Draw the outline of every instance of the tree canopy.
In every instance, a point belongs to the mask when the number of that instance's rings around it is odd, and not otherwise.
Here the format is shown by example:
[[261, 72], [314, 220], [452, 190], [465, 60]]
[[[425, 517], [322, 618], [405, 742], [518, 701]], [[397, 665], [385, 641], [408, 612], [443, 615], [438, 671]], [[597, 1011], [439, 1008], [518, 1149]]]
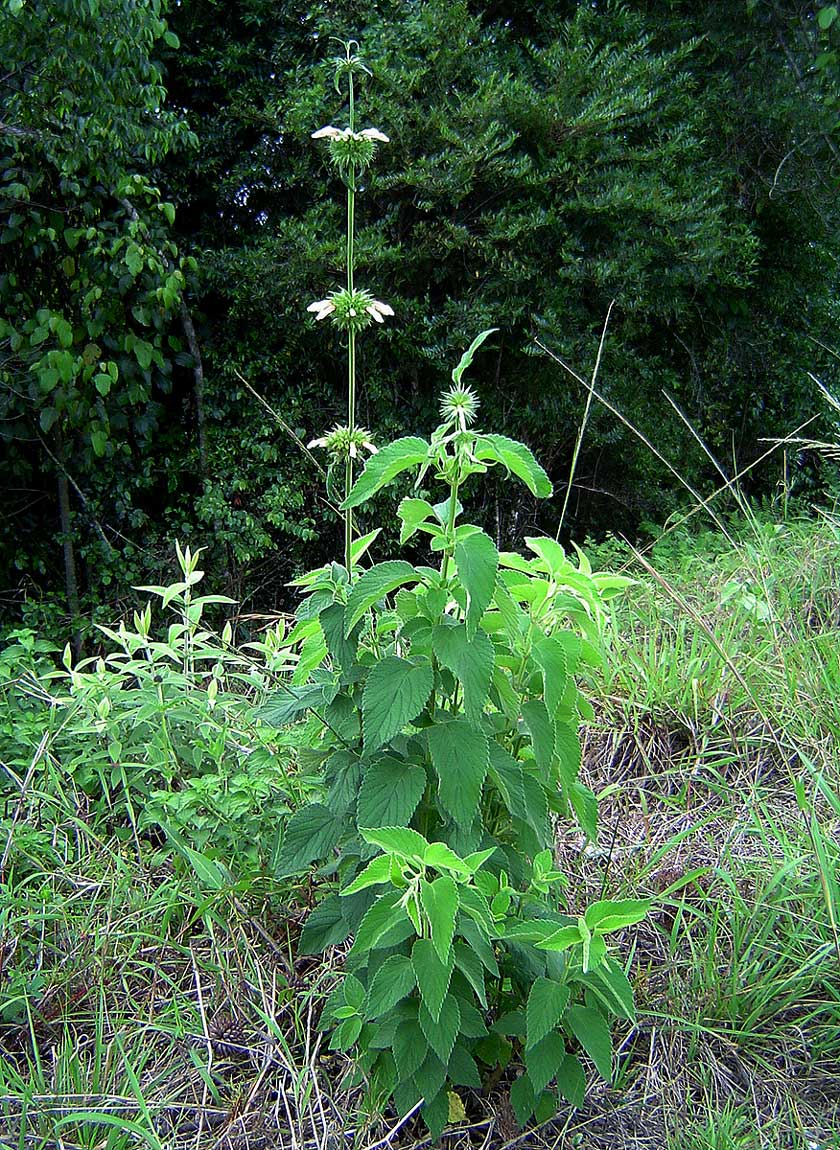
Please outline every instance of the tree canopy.
[[[333, 548], [314, 533], [323, 519], [318, 472], [288, 432], [307, 441], [333, 422], [342, 402], [341, 349], [324, 338], [304, 309], [336, 285], [341, 275], [341, 200], [311, 132], [346, 115], [332, 84], [332, 36], [357, 38], [371, 76], [359, 95], [362, 116], [392, 139], [359, 199], [358, 280], [396, 310], [382, 338], [360, 341], [361, 419], [380, 439], [430, 422], [434, 395], [461, 351], [481, 329], [499, 327], [475, 375], [488, 421], [527, 441], [546, 463], [561, 497], [586, 393], [542, 347], [588, 378], [610, 302], [615, 300], [597, 387], [689, 480], [699, 482], [711, 465], [663, 393], [669, 394], [725, 466], [746, 466], [764, 449], [759, 440], [788, 432], [816, 410], [809, 370], [830, 381], [835, 331], [838, 242], [837, 20], [819, 14], [827, 7], [795, 3], [468, 3], [464, 0], [359, 0], [353, 3], [198, 2], [171, 8], [108, 0], [43, 4], [6, 3], [0, 24], [3, 268], [0, 283], [0, 400], [10, 483], [5, 495], [9, 535], [0, 560], [9, 587], [23, 570], [42, 587], [56, 577], [57, 555], [48, 537], [57, 523], [88, 563], [81, 582], [93, 590], [125, 563], [147, 571], [168, 534], [188, 533], [253, 603], [276, 604], [294, 569]], [[616, 416], [596, 405], [584, 441], [568, 526], [574, 535], [662, 518], [680, 499], [677, 482]], [[539, 510], [499, 482], [475, 512], [502, 543], [555, 524], [560, 502]], [[244, 377], [283, 421], [279, 425], [245, 387]], [[774, 480], [758, 471], [756, 491]]]

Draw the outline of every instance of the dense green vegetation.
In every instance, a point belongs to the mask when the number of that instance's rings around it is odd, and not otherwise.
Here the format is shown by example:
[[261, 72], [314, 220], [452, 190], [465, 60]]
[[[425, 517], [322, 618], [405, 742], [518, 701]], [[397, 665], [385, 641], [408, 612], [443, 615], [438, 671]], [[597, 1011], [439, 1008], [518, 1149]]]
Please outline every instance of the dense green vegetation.
[[[488, 422], [529, 443], [557, 483], [558, 497], [542, 507], [489, 483], [472, 514], [503, 545], [516, 544], [533, 527], [554, 528], [585, 392], [537, 347], [536, 339], [587, 377], [608, 305], [616, 299], [599, 377], [607, 397], [689, 478], [701, 483], [709, 463], [661, 392], [668, 391], [730, 469], [748, 466], [761, 452], [760, 438], [788, 433], [815, 411], [810, 370], [831, 384], [836, 365], [814, 339], [833, 347], [837, 256], [836, 21], [821, 29], [810, 6], [797, 3], [522, 4], [410, 3], [180, 5], [168, 11], [111, 0], [34, 5], [6, 1], [0, 20], [0, 67], [3, 77], [3, 267], [0, 272], [2, 434], [8, 471], [0, 568], [8, 612], [90, 612], [120, 588], [168, 566], [173, 535], [201, 542], [227, 591], [253, 609], [289, 605], [283, 582], [332, 548], [316, 469], [241, 382], [243, 375], [305, 442], [330, 423], [342, 404], [339, 349], [318, 338], [303, 308], [334, 286], [340, 273], [339, 204], [324, 194], [335, 185], [308, 136], [336, 107], [329, 62], [331, 35], [359, 37], [374, 78], [366, 95], [371, 117], [394, 141], [360, 197], [357, 257], [365, 278], [385, 284], [397, 316], [384, 338], [360, 349], [360, 418], [379, 436], [430, 423], [434, 396], [454, 357], [483, 327], [501, 328], [479, 378]], [[567, 527], [574, 536], [661, 521], [682, 496], [665, 471], [611, 413], [595, 407], [585, 440]], [[759, 467], [748, 480], [757, 494], [772, 488], [778, 472]], [[809, 462], [798, 474], [807, 495], [821, 481]]]
[[[838, 8], [777, 3], [689, 5], [409, 3], [175, 6], [119, 0], [3, 1], [0, 13], [2, 103], [0, 381], [11, 531], [0, 550], [9, 584], [0, 663], [0, 1146], [101, 1150], [326, 1146], [650, 1146], [676, 1150], [831, 1146], [837, 1130], [840, 939], [836, 479], [839, 404], [828, 387], [836, 378]], [[618, 542], [617, 529], [644, 538], [671, 511], [654, 544]]]

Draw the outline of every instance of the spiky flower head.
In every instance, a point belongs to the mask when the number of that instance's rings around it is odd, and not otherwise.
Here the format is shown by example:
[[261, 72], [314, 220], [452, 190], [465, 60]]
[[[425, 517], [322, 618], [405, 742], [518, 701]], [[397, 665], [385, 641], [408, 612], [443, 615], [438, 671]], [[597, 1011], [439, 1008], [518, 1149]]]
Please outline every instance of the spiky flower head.
[[393, 316], [393, 310], [388, 304], [374, 299], [370, 293], [362, 289], [352, 290], [342, 289], [331, 293], [326, 299], [313, 302], [307, 307], [307, 311], [314, 313], [316, 321], [331, 317], [334, 324], [343, 330], [359, 333], [373, 322], [382, 323], [387, 316]]
[[458, 426], [463, 432], [476, 421], [480, 404], [477, 396], [469, 387], [461, 385], [454, 385], [442, 395], [440, 402], [440, 412], [444, 423]]
[[363, 427], [358, 426], [352, 429], [344, 425], [336, 425], [323, 436], [313, 440], [307, 445], [309, 449], [316, 447], [325, 448], [329, 454], [332, 464], [349, 458], [354, 459], [359, 458], [363, 450], [375, 455], [377, 449], [373, 443], [371, 433]]
[[348, 128], [340, 129], [332, 125], [328, 125], [311, 134], [313, 139], [328, 139], [330, 157], [344, 179], [353, 172], [362, 173], [374, 158], [377, 144], [389, 142], [389, 138], [378, 129], [368, 128], [358, 132], [352, 131]]

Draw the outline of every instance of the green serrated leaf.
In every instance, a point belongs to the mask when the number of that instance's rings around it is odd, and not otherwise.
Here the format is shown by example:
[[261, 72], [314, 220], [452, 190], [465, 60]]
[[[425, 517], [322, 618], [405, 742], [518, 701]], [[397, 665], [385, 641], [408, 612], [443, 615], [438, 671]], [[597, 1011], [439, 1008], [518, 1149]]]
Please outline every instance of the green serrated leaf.
[[356, 654], [357, 640], [354, 634], [347, 638], [345, 623], [346, 613], [344, 605], [337, 603], [332, 603], [320, 612], [319, 620], [326, 642], [330, 656], [342, 671], [347, 672], [352, 665]]
[[365, 765], [364, 774], [358, 797], [357, 810], [357, 822], [359, 827], [401, 827], [408, 823], [423, 795], [426, 784], [426, 772], [422, 767], [390, 757], [384, 757]]
[[631, 1022], [635, 1022], [635, 1007], [632, 987], [622, 967], [612, 958], [608, 956], [599, 965], [588, 974], [586, 981], [587, 987], [596, 992], [610, 1012]]
[[581, 828], [591, 842], [595, 842], [597, 838], [598, 816], [598, 803], [597, 798], [591, 790], [576, 780], [568, 790], [568, 796]]
[[425, 499], [406, 497], [401, 501], [397, 512], [402, 524], [400, 535], [400, 543], [403, 544], [415, 534], [421, 524], [434, 517], [434, 507]]
[[454, 942], [454, 955], [456, 967], [462, 972], [469, 982], [485, 1010], [487, 1006], [486, 990], [484, 976], [484, 967], [478, 954], [463, 941], [459, 939]]
[[372, 566], [360, 576], [354, 585], [348, 597], [345, 612], [345, 635], [349, 635], [364, 613], [386, 595], [401, 587], [418, 581], [420, 576], [414, 567], [404, 560], [391, 560]]
[[451, 1053], [448, 1066], [448, 1076], [453, 1084], [477, 1089], [481, 1087], [481, 1077], [476, 1063], [472, 1056], [462, 1045], [456, 1044]]
[[422, 863], [424, 859], [429, 846], [427, 840], [418, 832], [409, 827], [390, 827], [360, 828], [360, 833], [363, 839], [371, 845], [377, 846], [386, 853], [398, 855], [413, 861]]
[[373, 978], [368, 993], [366, 1009], [366, 1018], [375, 1019], [392, 1010], [394, 1006], [413, 991], [416, 985], [414, 969], [410, 959], [403, 955], [390, 955], [383, 963]]
[[489, 637], [480, 629], [469, 639], [465, 624], [458, 624], [453, 626], [437, 625], [432, 629], [432, 649], [439, 662], [456, 676], [464, 690], [464, 710], [470, 721], [477, 722], [483, 712], [488, 695], [494, 666], [494, 646]]
[[400, 906], [401, 892], [392, 891], [383, 895], [371, 906], [362, 919], [356, 932], [352, 952], [357, 955], [363, 954], [375, 948], [394, 927], [408, 922], [405, 910]]
[[298, 810], [289, 820], [275, 866], [276, 877], [283, 877], [297, 873], [317, 859], [323, 859], [329, 855], [338, 842], [344, 829], [344, 823], [322, 804], [312, 803]]
[[544, 690], [544, 699], [549, 715], [554, 717], [561, 702], [566, 688], [567, 676], [567, 666], [564, 646], [553, 637], [543, 636], [534, 644], [533, 651], [534, 657], [543, 672]]
[[567, 1055], [555, 1076], [556, 1083], [561, 1096], [567, 1100], [572, 1106], [580, 1107], [584, 1104], [586, 1084], [586, 1075], [578, 1058], [573, 1055]]
[[439, 1017], [442, 1005], [448, 991], [454, 965], [454, 956], [450, 953], [447, 963], [441, 961], [430, 939], [420, 938], [413, 945], [411, 958], [423, 1002], [430, 1015], [436, 1022]]
[[458, 889], [453, 879], [447, 875], [443, 875], [431, 882], [421, 880], [421, 901], [430, 924], [432, 941], [436, 951], [442, 963], [448, 962], [451, 949], [459, 903]]
[[536, 762], [540, 770], [548, 775], [551, 770], [555, 751], [555, 728], [544, 702], [538, 699], [526, 701], [522, 706], [522, 716], [531, 737], [531, 742]]
[[429, 443], [417, 437], [402, 437], [385, 446], [369, 459], [362, 474], [356, 481], [348, 497], [342, 505], [342, 509], [354, 508], [363, 503], [402, 472], [425, 461], [429, 450]]
[[434, 1019], [424, 1003], [419, 1009], [418, 1020], [429, 1045], [433, 1049], [444, 1064], [448, 1063], [455, 1041], [460, 1029], [461, 1017], [457, 1000], [451, 995], [447, 995], [442, 1004], [438, 1018]]
[[427, 736], [432, 763], [438, 777], [440, 800], [445, 809], [460, 826], [469, 827], [476, 818], [489, 759], [489, 747], [487, 735], [473, 728], [465, 718], [457, 718], [428, 727]]
[[423, 1035], [423, 1045], [426, 1051], [426, 1055], [419, 1069], [415, 1072], [414, 1080], [424, 1099], [429, 1100], [437, 1097], [445, 1081], [446, 1075], [446, 1065], [442, 1063], [436, 1053], [429, 1048]]
[[399, 1024], [394, 1035], [393, 1046], [393, 1052], [401, 1081], [411, 1078], [422, 1065], [426, 1057], [428, 1049], [428, 1043], [417, 1021], [410, 1019]]
[[604, 1080], [610, 1081], [612, 1076], [612, 1045], [610, 1032], [605, 1020], [598, 1010], [591, 1007], [577, 1005], [569, 1007], [564, 1016], [564, 1028], [575, 1038], [590, 1057]]
[[512, 1085], [510, 1091], [510, 1102], [515, 1114], [520, 1129], [524, 1129], [535, 1110], [536, 1100], [530, 1078], [527, 1074], [522, 1074]]
[[392, 739], [423, 710], [433, 690], [434, 676], [430, 663], [416, 663], [391, 655], [384, 658], [371, 669], [366, 681], [362, 698], [362, 710], [365, 751], [368, 755]]
[[339, 897], [333, 894], [327, 897], [310, 912], [303, 927], [299, 942], [299, 948], [302, 954], [314, 954], [321, 953], [329, 947], [343, 943], [350, 933], [350, 927], [344, 917], [343, 910]]
[[471, 638], [476, 632], [479, 624], [493, 597], [499, 560], [498, 550], [492, 540], [482, 531], [476, 530], [459, 538], [455, 548], [455, 557], [460, 581], [466, 593], [466, 634]]
[[483, 331], [473, 340], [468, 349], [464, 351], [457, 366], [452, 370], [451, 377], [456, 387], [460, 385], [461, 379], [465, 371], [471, 364], [475, 354], [478, 349], [489, 336], [497, 331], [497, 328], [491, 328]]
[[537, 1044], [527, 1048], [525, 1052], [525, 1064], [536, 1096], [538, 1096], [558, 1072], [565, 1058], [565, 1045], [561, 1036], [557, 1032], [553, 1031], [548, 1034]]
[[549, 498], [552, 493], [552, 485], [547, 475], [530, 450], [524, 445], [505, 436], [497, 434], [486, 434], [478, 438], [475, 454], [477, 458], [483, 461], [491, 460], [499, 463], [524, 482], [533, 495], [539, 498]]
[[350, 896], [375, 885], [380, 885], [390, 881], [391, 873], [391, 860], [389, 856], [383, 855], [372, 860], [352, 882], [339, 893], [341, 897]]
[[569, 1000], [569, 990], [567, 986], [554, 980], [541, 977], [535, 980], [530, 991], [526, 1008], [527, 1038], [527, 1048], [536, 1045], [549, 1033], [555, 1029], [566, 1011]]
[[554, 755], [558, 764], [559, 776], [563, 786], [567, 792], [571, 790], [577, 779], [581, 764], [581, 749], [579, 736], [576, 728], [573, 724], [557, 720], [554, 725]]
[[588, 909], [585, 916], [586, 925], [592, 930], [603, 934], [636, 924], [644, 919], [650, 911], [650, 899], [616, 901], [606, 900], [594, 903]]

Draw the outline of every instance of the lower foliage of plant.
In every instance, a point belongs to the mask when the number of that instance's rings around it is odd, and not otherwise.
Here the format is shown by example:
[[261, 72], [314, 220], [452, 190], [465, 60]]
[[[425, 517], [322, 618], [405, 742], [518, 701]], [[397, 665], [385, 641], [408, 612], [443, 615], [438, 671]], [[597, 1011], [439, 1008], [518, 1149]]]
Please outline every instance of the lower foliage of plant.
[[604, 1078], [611, 1076], [610, 1018], [633, 1018], [633, 994], [625, 972], [607, 950], [605, 935], [642, 919], [647, 903], [598, 901], [579, 918], [564, 913], [564, 877], [552, 865], [554, 818], [575, 818], [588, 838], [596, 836], [597, 799], [580, 781], [579, 723], [593, 714], [574, 679], [580, 664], [600, 662], [605, 601], [627, 584], [623, 577], [593, 573], [582, 552], [573, 563], [552, 538], [528, 538], [529, 556], [499, 551], [484, 530], [463, 520], [459, 496], [470, 478], [500, 466], [540, 498], [551, 494], [549, 479], [526, 447], [506, 437], [472, 430], [478, 401], [460, 379], [487, 331], [464, 354], [442, 403], [442, 421], [428, 441], [414, 436], [398, 439], [371, 457], [343, 506], [356, 509], [403, 472], [417, 470], [417, 487], [430, 475], [448, 490], [439, 504], [413, 494], [399, 504], [402, 542], [422, 531], [440, 563], [416, 566], [401, 558], [357, 567], [377, 532], [355, 541], [350, 571], [334, 562], [299, 579], [306, 593], [288, 641], [298, 651], [295, 675], [264, 707], [261, 715], [279, 726], [299, 722], [299, 741], [320, 771], [323, 798], [298, 810], [286, 827], [275, 861], [278, 876], [300, 874], [313, 862], [339, 886], [309, 914], [300, 945], [311, 954], [353, 938], [342, 979], [323, 1010], [333, 1049], [355, 1052], [357, 1072], [380, 1107], [391, 1100], [401, 1116], [416, 1107], [435, 1136], [459, 1106], [457, 1087], [479, 1087], [487, 1074], [521, 1066], [509, 1094], [519, 1123], [553, 1114], [561, 1097], [579, 1106], [585, 1090], [584, 1051]]

